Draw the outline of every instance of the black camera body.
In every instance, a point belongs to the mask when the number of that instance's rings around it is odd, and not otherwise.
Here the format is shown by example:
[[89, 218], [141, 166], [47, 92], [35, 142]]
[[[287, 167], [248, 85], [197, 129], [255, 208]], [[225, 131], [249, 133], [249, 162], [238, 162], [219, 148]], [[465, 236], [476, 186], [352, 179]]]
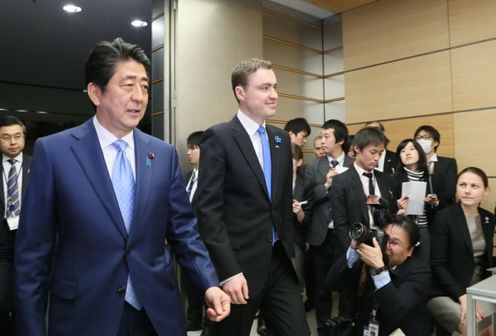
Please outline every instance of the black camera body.
[[356, 247], [363, 243], [368, 245], [373, 246], [372, 239], [375, 237], [381, 247], [381, 249], [384, 253], [388, 240], [388, 237], [382, 228], [378, 226], [373, 228], [371, 228], [364, 224], [359, 222], [355, 222], [357, 223], [352, 224], [349, 231], [349, 235], [351, 239], [356, 241]]

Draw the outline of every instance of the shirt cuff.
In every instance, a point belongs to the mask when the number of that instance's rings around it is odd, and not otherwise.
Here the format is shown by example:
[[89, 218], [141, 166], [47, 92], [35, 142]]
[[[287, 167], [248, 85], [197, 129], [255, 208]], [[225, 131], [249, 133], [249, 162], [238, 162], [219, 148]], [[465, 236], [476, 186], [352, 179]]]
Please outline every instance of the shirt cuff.
[[350, 268], [352, 268], [355, 262], [359, 259], [359, 255], [357, 254], [356, 249], [349, 247], [346, 253], [347, 262], [347, 266]]
[[220, 285], [221, 287], [228, 282], [236, 277], [239, 277], [237, 276], [244, 274], [241, 272], [228, 278], [220, 282]]
[[390, 276], [389, 271], [385, 271], [375, 276], [371, 275], [371, 276], [375, 286], [376, 290], [378, 290], [389, 283], [391, 280]]

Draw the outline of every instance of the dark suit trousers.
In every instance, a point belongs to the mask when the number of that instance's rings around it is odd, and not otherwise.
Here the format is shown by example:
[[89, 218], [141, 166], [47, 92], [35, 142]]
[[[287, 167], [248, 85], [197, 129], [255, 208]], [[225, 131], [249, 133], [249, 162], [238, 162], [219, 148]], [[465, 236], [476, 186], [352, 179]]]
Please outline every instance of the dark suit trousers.
[[9, 336], [16, 335], [16, 327], [14, 311], [14, 297], [13, 274], [14, 244], [16, 231], [10, 231], [6, 221], [2, 219], [0, 230], [0, 334]]
[[117, 336], [158, 336], [146, 313], [143, 309], [139, 311], [134, 308], [125, 301], [121, 319], [119, 329]]
[[290, 260], [287, 255], [281, 243], [277, 242], [273, 247], [269, 274], [265, 287], [260, 297], [250, 297], [247, 304], [243, 305], [231, 305], [231, 313], [224, 321], [214, 324], [214, 330], [213, 335], [220, 336], [249, 336], [255, 314], [259, 309], [264, 317], [268, 328], [276, 335], [281, 336], [306, 336], [310, 335], [310, 331], [306, 319], [302, 298], [300, 293], [298, 280]]
[[320, 246], [312, 246], [313, 251], [315, 276], [315, 312], [318, 329], [325, 326], [325, 321], [331, 318], [332, 306], [332, 295], [325, 285], [325, 279], [334, 262], [337, 257], [336, 250], [339, 243], [338, 239], [333, 229], [329, 229], [325, 239]]

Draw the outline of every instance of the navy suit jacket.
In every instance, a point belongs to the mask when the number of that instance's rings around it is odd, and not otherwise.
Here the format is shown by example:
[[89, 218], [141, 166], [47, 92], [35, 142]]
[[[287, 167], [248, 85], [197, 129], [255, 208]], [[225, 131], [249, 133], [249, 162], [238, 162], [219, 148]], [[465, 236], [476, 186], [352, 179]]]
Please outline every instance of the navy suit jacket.
[[222, 281], [242, 272], [248, 283], [250, 298], [254, 298], [261, 294], [268, 276], [272, 250], [272, 227], [274, 226], [289, 258], [294, 256], [294, 231], [292, 207], [292, 163], [288, 133], [274, 126], [266, 125], [271, 154], [272, 168], [272, 192], [269, 198], [263, 171], [249, 136], [236, 115], [230, 122], [220, 124], [206, 130], [201, 141], [200, 165], [201, 177], [194, 197], [201, 234], [209, 251], [219, 276]]
[[136, 196], [135, 213], [129, 234], [127, 234], [93, 123], [90, 119], [83, 125], [37, 140], [28, 188], [22, 207], [20, 225], [16, 243], [15, 278], [18, 326], [22, 335], [46, 335], [45, 314], [49, 298], [48, 335], [116, 335], [124, 305], [124, 289], [130, 274], [137, 295], [158, 334], [186, 335], [180, 297], [170, 251], [174, 252], [176, 259], [201, 289], [218, 285], [218, 280], [206, 250], [196, 229], [196, 222], [188, 200], [179, 167], [177, 154], [173, 146], [134, 129], [136, 168]]

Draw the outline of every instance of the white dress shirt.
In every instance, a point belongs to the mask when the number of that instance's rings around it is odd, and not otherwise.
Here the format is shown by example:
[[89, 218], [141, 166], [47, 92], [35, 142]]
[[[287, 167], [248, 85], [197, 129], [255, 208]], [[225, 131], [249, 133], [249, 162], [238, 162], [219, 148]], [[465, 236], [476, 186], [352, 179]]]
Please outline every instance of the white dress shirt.
[[[3, 175], [2, 179], [3, 183], [4, 199], [5, 204], [4, 205], [5, 212], [2, 217], [5, 217], [8, 207], [7, 200], [7, 185], [8, 175], [12, 165], [8, 160], [12, 158], [6, 156], [2, 154]], [[19, 209], [22, 205], [22, 196], [21, 198], [22, 190], [22, 178], [23, 174], [22, 170], [23, 164], [23, 154], [22, 152], [15, 157], [14, 158], [16, 161], [15, 165], [17, 173], [17, 182], [19, 193]]]

